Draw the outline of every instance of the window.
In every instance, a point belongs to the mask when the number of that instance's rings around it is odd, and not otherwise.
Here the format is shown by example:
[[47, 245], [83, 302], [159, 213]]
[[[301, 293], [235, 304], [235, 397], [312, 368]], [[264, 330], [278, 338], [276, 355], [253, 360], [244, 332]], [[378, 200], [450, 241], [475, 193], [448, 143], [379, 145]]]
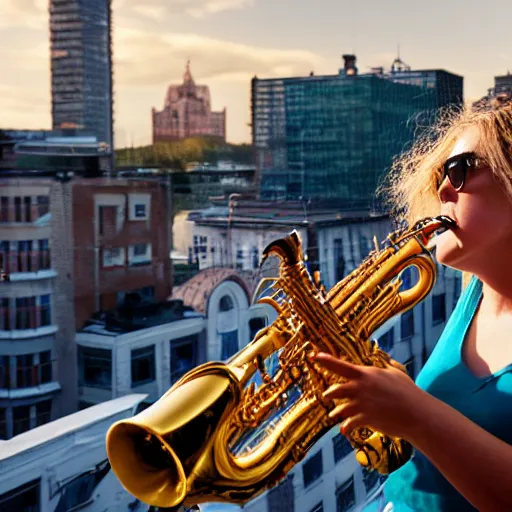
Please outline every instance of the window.
[[46, 400], [36, 404], [36, 426], [40, 426], [50, 422], [52, 401], [50, 400]]
[[335, 464], [341, 460], [348, 455], [353, 451], [353, 449], [350, 443], [346, 437], [339, 433], [332, 438]]
[[43, 196], [39, 195], [41, 196], [37, 196], [37, 204], [38, 216], [41, 217], [49, 213], [49, 196]]
[[15, 222], [22, 222], [22, 213], [21, 198], [19, 197], [15, 197], [14, 199], [15, 213]]
[[5, 355], [0, 356], [0, 389], [10, 389], [10, 357]]
[[24, 484], [1, 495], [0, 496], [0, 510], [11, 511], [38, 512], [41, 510], [40, 499], [40, 479]]
[[322, 452], [323, 451], [319, 450], [303, 464], [302, 470], [303, 470], [304, 487], [306, 488], [321, 477], [323, 472], [322, 457]]
[[146, 205], [144, 204], [135, 204], [134, 209], [135, 217], [138, 218], [146, 218]]
[[171, 366], [171, 385], [178, 380], [190, 370], [197, 366], [198, 362], [198, 335], [194, 335], [172, 340], [170, 342]]
[[13, 436], [17, 435], [27, 431], [30, 429], [30, 406], [21, 406], [13, 408]]
[[9, 298], [0, 298], [0, 330], [4, 330], [8, 331], [11, 330], [10, 307]]
[[0, 199], [0, 222], [9, 222], [9, 197], [3, 196]]
[[106, 235], [107, 236], [114, 236], [117, 231], [117, 226], [118, 206], [98, 206], [98, 231], [100, 236]]
[[77, 346], [78, 348], [79, 385], [110, 390], [112, 385], [112, 357], [111, 350]]
[[249, 321], [250, 339], [251, 341], [255, 338], [257, 333], [262, 329], [266, 327], [266, 318], [264, 317], [254, 317], [256, 318], [251, 318]]
[[23, 355], [17, 355], [16, 358], [16, 388], [22, 388], [31, 387], [38, 384], [37, 379], [37, 370], [33, 363], [33, 354], [25, 354]]
[[16, 329], [21, 329], [19, 330], [34, 328], [36, 327], [35, 315], [36, 311], [35, 312], [36, 304], [35, 297], [26, 297], [22, 298], [16, 298]]
[[339, 486], [336, 490], [336, 512], [344, 512], [350, 510], [355, 504], [355, 500], [354, 481], [352, 476], [345, 482]]
[[234, 309], [234, 306], [232, 298], [228, 295], [224, 295], [220, 300], [219, 305], [219, 311], [222, 312], [230, 311], [230, 310]]
[[63, 491], [56, 508], [54, 512], [66, 512], [80, 509], [94, 499], [93, 495], [95, 490], [98, 485], [108, 473], [110, 469], [110, 464], [106, 460], [86, 471], [64, 484], [61, 488]]
[[39, 368], [40, 368], [39, 375], [39, 381], [42, 383], [47, 383], [52, 381], [52, 370], [51, 351], [47, 351], [40, 353], [40, 357]]
[[255, 247], [253, 248], [252, 257], [252, 263], [253, 269], [258, 269], [260, 265], [260, 257], [258, 249]]
[[[4, 408], [0, 408], [0, 440], [6, 440], [7, 438], [7, 426], [6, 413], [6, 409]], [[2, 504], [1, 497], [0, 498], [0, 505]]]
[[138, 386], [155, 380], [155, 346], [153, 345], [140, 349], [131, 350], [131, 372], [132, 386]]
[[49, 240], [45, 239], [41, 239], [43, 240], [39, 240], [39, 268], [40, 270], [49, 269], [51, 266], [50, 261]]
[[434, 295], [432, 297], [432, 321], [433, 325], [445, 322], [446, 320], [446, 306], [445, 295], [443, 292], [442, 294]]
[[384, 351], [388, 353], [392, 350], [394, 341], [394, 327], [392, 327], [378, 339], [379, 347]]
[[129, 247], [129, 265], [136, 265], [147, 264], [151, 262], [152, 258], [152, 244], [134, 244]]
[[129, 203], [128, 212], [128, 221], [135, 221], [148, 220], [150, 215], [151, 199], [151, 194], [129, 194], [128, 199]]
[[401, 315], [401, 338], [404, 339], [412, 337], [414, 334], [414, 318], [413, 309], [407, 311]]
[[289, 473], [285, 479], [281, 481], [278, 485], [269, 490], [266, 495], [267, 497], [268, 512], [294, 512], [295, 508], [295, 503], [293, 479], [294, 477], [293, 473]]
[[345, 267], [345, 263], [343, 255], [343, 240], [340, 238], [335, 238], [334, 241], [334, 251], [335, 273], [335, 282], [339, 282], [344, 276]]
[[40, 298], [40, 304], [41, 326], [46, 326], [51, 325], [51, 309], [50, 294], [46, 295], [42, 295]]
[[120, 248], [103, 248], [103, 268], [118, 266], [124, 266], [125, 263], [124, 258], [124, 249]]
[[24, 206], [25, 222], [31, 222], [32, 220], [31, 207], [31, 198], [30, 196], [26, 196], [22, 199], [24, 199]]
[[238, 332], [239, 331], [235, 330], [230, 332], [224, 333], [221, 334], [221, 360], [225, 360], [229, 358], [233, 355], [238, 351]]
[[370, 471], [364, 468], [362, 468], [362, 472], [363, 480], [367, 494], [380, 482], [379, 473], [376, 471]]
[[32, 241], [18, 241], [18, 253], [17, 257], [18, 261], [18, 272], [25, 272], [32, 271]]
[[323, 502], [320, 502], [313, 507], [310, 512], [323, 512]]
[[360, 244], [360, 251], [361, 261], [365, 259], [368, 255], [370, 251], [368, 240], [363, 234], [360, 234], [359, 240]]
[[0, 244], [0, 270], [7, 274], [10, 273], [10, 242], [6, 241], [2, 241]]

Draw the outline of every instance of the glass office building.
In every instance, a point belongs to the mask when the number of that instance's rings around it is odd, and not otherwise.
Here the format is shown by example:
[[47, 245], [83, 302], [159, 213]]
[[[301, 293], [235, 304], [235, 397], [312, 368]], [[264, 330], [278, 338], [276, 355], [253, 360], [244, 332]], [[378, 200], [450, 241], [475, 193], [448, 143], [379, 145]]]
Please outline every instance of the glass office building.
[[105, 143], [112, 149], [113, 141], [111, 26], [111, 0], [50, 0], [49, 7], [50, 17], [52, 95], [52, 112], [53, 128], [57, 130], [69, 128], [83, 130], [96, 137], [100, 143]]
[[439, 108], [462, 103], [462, 78], [445, 71], [406, 71], [389, 73], [377, 72], [358, 75], [353, 57], [352, 65], [341, 70], [339, 75], [260, 80], [254, 77], [252, 84], [252, 115], [253, 137], [256, 153], [260, 195], [264, 199], [308, 199], [332, 202], [346, 209], [375, 207], [375, 191], [381, 178], [389, 169], [394, 157], [409, 147], [414, 137], [425, 127], [432, 123]]

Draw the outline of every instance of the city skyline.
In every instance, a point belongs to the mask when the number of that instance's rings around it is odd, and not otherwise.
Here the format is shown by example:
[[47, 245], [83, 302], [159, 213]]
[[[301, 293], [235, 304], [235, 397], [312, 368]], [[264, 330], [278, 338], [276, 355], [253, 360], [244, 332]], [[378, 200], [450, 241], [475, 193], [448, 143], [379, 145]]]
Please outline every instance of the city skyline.
[[[484, 95], [493, 84], [495, 75], [504, 75], [512, 66], [512, 56], [494, 35], [507, 30], [506, 21], [512, 13], [512, 5], [502, 0], [494, 8], [485, 10], [458, 0], [447, 5], [439, 0], [430, 3], [391, 1], [385, 7], [373, 0], [368, 0], [355, 4], [325, 0], [320, 3], [264, 0], [149, 0], [143, 5], [135, 0], [113, 0], [114, 46], [114, 110], [116, 147], [151, 143], [151, 106], [161, 108], [163, 95], [169, 84], [180, 84], [186, 60], [191, 59], [195, 80], [211, 87], [213, 110], [228, 109], [227, 140], [231, 142], [250, 142], [250, 79], [256, 75], [260, 78], [314, 74], [335, 74], [342, 65], [341, 54], [351, 52], [357, 54], [359, 71], [364, 74], [373, 66], [390, 66], [400, 46], [402, 59], [414, 69], [439, 68], [465, 76], [465, 101], [472, 101]], [[51, 112], [48, 2], [44, 0], [4, 0], [0, 9], [0, 52], [4, 70], [0, 85], [0, 104], [3, 128], [51, 128]]]

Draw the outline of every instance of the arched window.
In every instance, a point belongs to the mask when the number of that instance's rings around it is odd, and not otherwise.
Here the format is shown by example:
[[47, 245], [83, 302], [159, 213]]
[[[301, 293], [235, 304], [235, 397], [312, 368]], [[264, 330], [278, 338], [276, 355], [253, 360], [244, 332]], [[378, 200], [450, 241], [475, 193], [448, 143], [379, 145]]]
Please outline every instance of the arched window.
[[220, 300], [219, 307], [220, 312], [225, 312], [234, 309], [234, 306], [232, 298], [228, 295], [224, 295]]

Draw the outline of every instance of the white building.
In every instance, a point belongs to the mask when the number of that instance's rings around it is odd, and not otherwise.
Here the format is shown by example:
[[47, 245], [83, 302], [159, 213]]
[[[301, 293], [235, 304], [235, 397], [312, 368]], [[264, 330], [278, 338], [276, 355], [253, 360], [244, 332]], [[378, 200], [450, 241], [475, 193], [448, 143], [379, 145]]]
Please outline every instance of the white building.
[[[76, 360], [74, 348], [67, 346], [62, 353], [62, 344], [69, 345], [68, 339], [64, 339], [66, 330], [74, 321], [71, 303], [66, 296], [66, 287], [58, 293], [59, 284], [66, 275], [69, 256], [60, 246], [68, 233], [69, 226], [61, 209], [65, 193], [65, 185], [49, 178], [13, 178], [1, 179], [0, 186], [0, 268], [10, 279], [0, 283], [0, 439], [7, 439], [75, 410], [72, 398], [76, 390], [76, 374], [72, 365], [66, 364]], [[53, 223], [49, 221], [53, 212], [56, 219]], [[67, 372], [58, 371], [67, 365]]]
[[189, 308], [184, 308], [180, 301], [171, 301], [157, 308], [154, 315], [142, 318], [142, 322], [146, 324], [135, 328], [131, 325], [118, 322], [111, 322], [107, 319], [92, 322], [76, 334], [78, 349], [78, 390], [80, 409], [132, 393], [143, 393], [147, 395], [147, 402], [152, 403], [162, 396], [185, 372], [206, 361], [206, 319]]
[[133, 416], [145, 395], [137, 394], [110, 401], [67, 416], [19, 435], [8, 441], [0, 441], [0, 510], [7, 512], [67, 512], [73, 510], [92, 512], [122, 512], [147, 511], [148, 507], [125, 491], [111, 470], [106, 453], [105, 438], [108, 428], [115, 422]]

